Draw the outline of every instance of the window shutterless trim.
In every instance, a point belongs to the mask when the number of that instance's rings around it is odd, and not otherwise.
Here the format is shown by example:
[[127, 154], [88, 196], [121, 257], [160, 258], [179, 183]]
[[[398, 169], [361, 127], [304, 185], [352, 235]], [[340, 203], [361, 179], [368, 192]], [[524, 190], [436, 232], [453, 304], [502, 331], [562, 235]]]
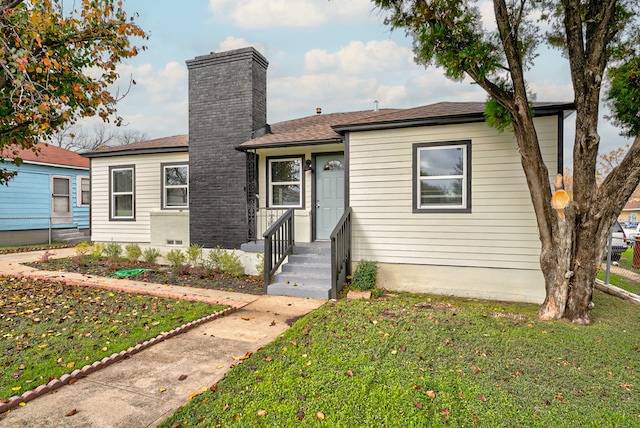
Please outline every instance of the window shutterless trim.
[[[109, 221], [136, 221], [136, 211], [135, 207], [136, 203], [135, 192], [135, 165], [120, 165], [116, 166], [109, 166]], [[113, 211], [115, 207], [113, 189], [113, 172], [118, 170], [132, 170], [132, 188], [131, 192], [132, 198], [132, 216], [128, 217], [116, 217]]]
[[[454, 141], [425, 143], [414, 143], [412, 147], [412, 203], [413, 213], [472, 213], [471, 181], [472, 173], [471, 140]], [[465, 186], [463, 198], [467, 198], [464, 206], [460, 207], [450, 207], [446, 206], [438, 207], [421, 207], [418, 202], [421, 195], [419, 183], [419, 175], [420, 149], [427, 147], [444, 149], [462, 147], [464, 148], [463, 155], [463, 185]]]
[[[184, 210], [189, 208], [189, 164], [184, 162], [173, 162], [169, 163], [160, 163], [160, 174], [162, 182], [161, 185], [161, 210]], [[173, 167], [186, 167], [187, 169], [186, 185], [179, 185], [168, 187], [166, 187], [166, 181], [165, 172], [166, 168], [170, 168]], [[187, 201], [186, 205], [182, 206], [166, 206], [167, 200], [166, 190], [172, 188], [185, 188], [187, 192]]]
[[[91, 181], [89, 176], [84, 176], [76, 175], [76, 207], [89, 207], [91, 202]], [[86, 180], [89, 184], [89, 203], [83, 203], [82, 198], [83, 192], [82, 187], [82, 183]]]
[[[267, 184], [266, 190], [267, 204], [267, 208], [278, 209], [282, 208], [285, 209], [291, 208], [300, 209], [304, 209], [305, 205], [305, 195], [304, 191], [305, 185], [305, 175], [303, 170], [304, 162], [304, 157], [301, 155], [293, 155], [289, 156], [281, 156], [267, 157], [265, 160], [266, 164]], [[272, 177], [271, 162], [276, 161], [290, 161], [295, 160], [299, 161], [300, 172], [300, 178], [298, 182], [300, 186], [300, 200], [298, 205], [274, 205], [272, 199], [272, 188], [273, 184], [271, 179]], [[287, 182], [291, 184], [295, 182]]]

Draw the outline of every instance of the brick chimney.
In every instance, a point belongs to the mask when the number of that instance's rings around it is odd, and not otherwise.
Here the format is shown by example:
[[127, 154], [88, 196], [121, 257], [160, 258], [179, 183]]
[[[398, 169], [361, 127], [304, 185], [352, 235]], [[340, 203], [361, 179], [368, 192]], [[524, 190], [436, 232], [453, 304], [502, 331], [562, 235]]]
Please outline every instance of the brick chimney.
[[189, 96], [190, 242], [209, 248], [239, 248], [241, 244], [247, 241], [247, 198], [246, 194], [247, 166], [247, 155], [234, 149], [237, 145], [251, 139], [253, 132], [266, 127], [266, 73], [269, 62], [253, 47], [241, 49], [210, 54], [187, 61], [189, 73]]

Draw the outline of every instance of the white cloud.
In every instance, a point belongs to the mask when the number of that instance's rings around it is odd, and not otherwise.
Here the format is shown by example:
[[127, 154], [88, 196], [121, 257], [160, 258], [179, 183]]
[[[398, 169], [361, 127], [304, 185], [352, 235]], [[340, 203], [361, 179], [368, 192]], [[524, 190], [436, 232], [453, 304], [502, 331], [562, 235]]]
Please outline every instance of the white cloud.
[[213, 14], [214, 20], [223, 21], [231, 21], [237, 26], [243, 28], [293, 28], [316, 27], [336, 19], [354, 19], [367, 17], [374, 5], [368, 0], [269, 0], [209, 0], [209, 9]]
[[229, 35], [226, 39], [221, 42], [218, 47], [218, 51], [221, 52], [238, 49], [246, 47], [253, 47], [257, 49], [261, 54], [265, 55], [267, 51], [263, 45], [259, 43], [253, 43], [248, 41], [243, 38], [237, 38]]
[[305, 71], [311, 73], [333, 70], [355, 75], [370, 72], [379, 72], [394, 69], [404, 69], [415, 65], [413, 61], [413, 53], [409, 48], [401, 46], [390, 40], [373, 40], [366, 43], [359, 41], [353, 41], [335, 53], [330, 53], [325, 50], [311, 50], [305, 54]]

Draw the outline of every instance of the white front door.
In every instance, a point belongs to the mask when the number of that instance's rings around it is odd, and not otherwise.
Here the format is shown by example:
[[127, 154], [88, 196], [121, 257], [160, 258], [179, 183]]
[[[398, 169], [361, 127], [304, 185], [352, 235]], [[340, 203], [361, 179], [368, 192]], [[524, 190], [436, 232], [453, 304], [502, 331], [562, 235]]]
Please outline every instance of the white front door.
[[71, 182], [70, 177], [58, 176], [51, 176], [51, 191], [52, 197], [51, 210], [52, 208], [51, 216], [53, 224], [67, 224], [71, 223]]
[[318, 240], [327, 240], [344, 211], [344, 154], [337, 154], [335, 155], [320, 155], [316, 157], [315, 168], [316, 191], [315, 216], [315, 238]]

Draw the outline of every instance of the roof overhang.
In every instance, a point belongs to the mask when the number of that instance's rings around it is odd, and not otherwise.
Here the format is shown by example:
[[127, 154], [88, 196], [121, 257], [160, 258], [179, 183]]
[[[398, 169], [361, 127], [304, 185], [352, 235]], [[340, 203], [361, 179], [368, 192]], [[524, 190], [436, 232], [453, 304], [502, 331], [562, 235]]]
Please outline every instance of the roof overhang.
[[[332, 127], [334, 130], [342, 135], [347, 132], [366, 131], [392, 129], [425, 126], [445, 125], [483, 122], [485, 121], [484, 112], [476, 112], [457, 115], [436, 116], [432, 117], [412, 119], [396, 120], [357, 124], [337, 125]], [[572, 114], [575, 110], [575, 103], [559, 103], [534, 107], [534, 117], [555, 116], [559, 114], [563, 114], [563, 119]]]
[[278, 148], [297, 147], [304, 146], [325, 145], [330, 144], [341, 144], [345, 141], [341, 138], [335, 138], [333, 139], [301, 141], [275, 142], [270, 143], [242, 146], [244, 145], [239, 145], [235, 147], [236, 150], [244, 152], [255, 150], [263, 149]]
[[82, 153], [81, 156], [88, 158], [114, 157], [119, 156], [138, 155], [171, 153], [188, 152], [188, 146], [181, 146], [179, 147], [173, 147], [151, 148], [140, 149], [124, 150], [112, 151], [98, 152]]

